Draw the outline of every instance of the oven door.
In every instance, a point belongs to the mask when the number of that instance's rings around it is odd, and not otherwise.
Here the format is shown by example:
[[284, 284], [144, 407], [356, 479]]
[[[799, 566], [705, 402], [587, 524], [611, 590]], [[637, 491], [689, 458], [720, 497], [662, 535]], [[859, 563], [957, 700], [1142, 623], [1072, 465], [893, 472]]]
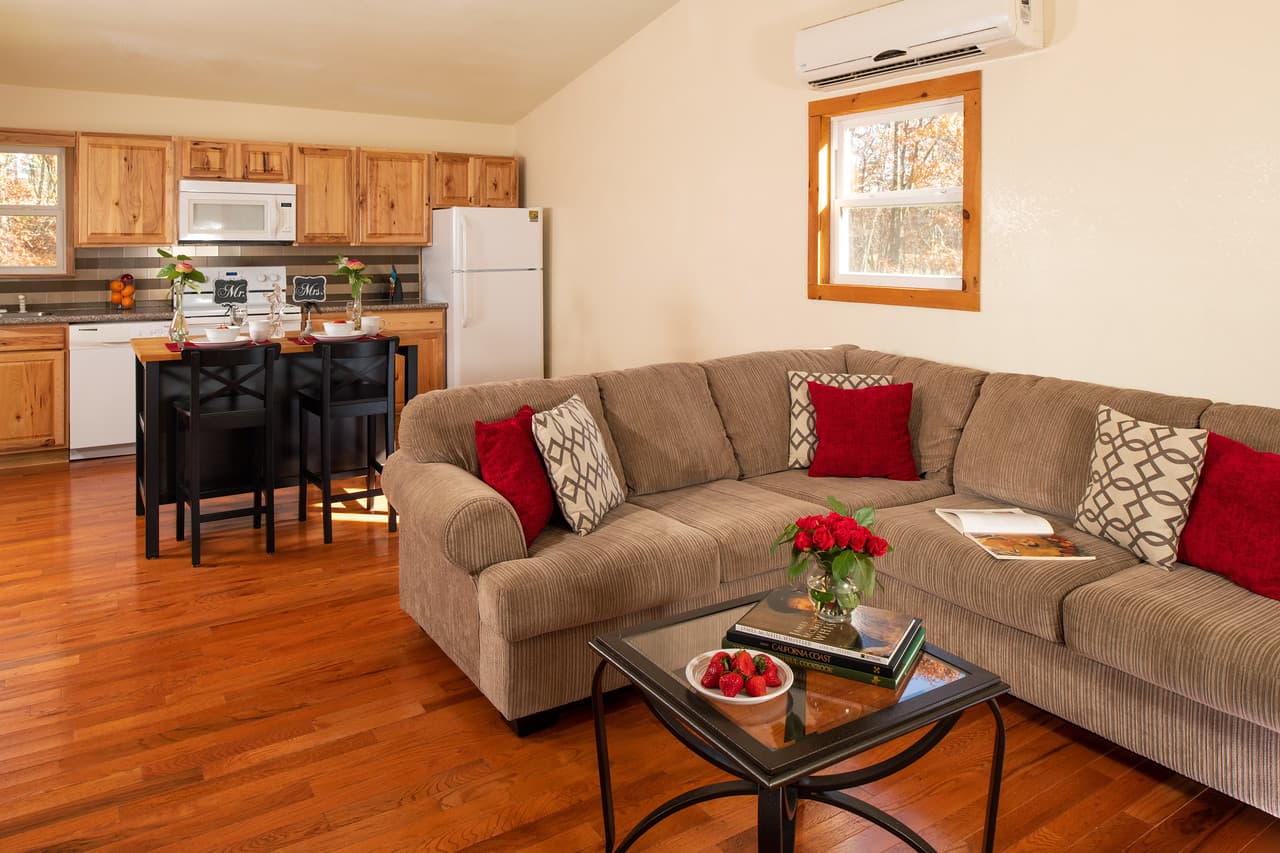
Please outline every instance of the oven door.
[[184, 192], [179, 194], [179, 241], [204, 242], [275, 242], [280, 241], [277, 197], [268, 195], [245, 195], [228, 193]]

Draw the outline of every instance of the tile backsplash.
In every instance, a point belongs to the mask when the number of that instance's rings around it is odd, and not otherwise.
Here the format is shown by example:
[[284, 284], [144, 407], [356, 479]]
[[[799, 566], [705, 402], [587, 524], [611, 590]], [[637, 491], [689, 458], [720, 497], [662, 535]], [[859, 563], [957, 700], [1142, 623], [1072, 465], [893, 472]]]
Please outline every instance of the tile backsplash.
[[[365, 298], [385, 297], [389, 291], [389, 276], [393, 263], [404, 289], [406, 301], [417, 301], [420, 289], [420, 249], [416, 247], [384, 247], [288, 246], [256, 244], [160, 246], [176, 254], [189, 255], [198, 269], [228, 265], [285, 266], [289, 275], [327, 275], [329, 300], [349, 299], [349, 289], [345, 277], [334, 275], [331, 260], [339, 254], [351, 255], [364, 261], [373, 281], [364, 289]], [[18, 294], [25, 294], [29, 305], [72, 303], [106, 303], [109, 299], [108, 282], [124, 273], [134, 274], [138, 301], [165, 299], [167, 295], [167, 282], [155, 276], [164, 264], [153, 246], [121, 248], [84, 248], [76, 250], [76, 270], [73, 277], [53, 279], [0, 279], [0, 307], [8, 307], [17, 302]]]

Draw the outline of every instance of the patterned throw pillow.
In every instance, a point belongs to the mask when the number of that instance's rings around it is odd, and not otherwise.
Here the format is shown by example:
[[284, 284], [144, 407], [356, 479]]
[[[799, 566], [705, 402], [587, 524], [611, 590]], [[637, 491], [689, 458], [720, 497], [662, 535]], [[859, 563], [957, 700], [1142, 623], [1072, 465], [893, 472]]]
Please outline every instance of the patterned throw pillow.
[[808, 387], [808, 382], [815, 382], [832, 387], [853, 390], [893, 384], [893, 377], [885, 375], [838, 374], [788, 371], [791, 401], [788, 468], [808, 468], [812, 462], [817, 439], [815, 413]]
[[1176, 561], [1180, 534], [1187, 521], [1190, 503], [1203, 465], [1207, 444], [1208, 430], [1177, 428], [1140, 421], [1100, 404], [1088, 486], [1075, 514], [1077, 528], [1108, 539], [1155, 565], [1167, 568]]
[[533, 415], [534, 438], [552, 483], [557, 502], [571, 529], [579, 535], [586, 535], [598, 525], [608, 512], [625, 501], [625, 495], [606, 450], [602, 436], [593, 417], [579, 396], [575, 395], [553, 409]]

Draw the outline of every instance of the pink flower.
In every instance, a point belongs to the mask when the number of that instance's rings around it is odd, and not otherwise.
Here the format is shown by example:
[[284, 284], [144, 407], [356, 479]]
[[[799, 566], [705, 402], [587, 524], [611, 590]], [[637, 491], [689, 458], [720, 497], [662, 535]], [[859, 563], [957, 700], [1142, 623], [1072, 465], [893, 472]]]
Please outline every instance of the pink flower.
[[793, 542], [794, 547], [800, 551], [808, 551], [812, 545], [812, 538], [808, 532], [801, 530], [795, 536]]
[[829, 528], [825, 526], [819, 526], [813, 531], [812, 536], [814, 546], [819, 550], [828, 550], [835, 546], [835, 539], [833, 534]]
[[348, 258], [345, 264], [350, 271], [357, 272], [366, 268], [365, 263], [356, 258]]
[[883, 556], [888, 550], [888, 542], [881, 537], [872, 535], [868, 540], [866, 544], [867, 553], [873, 557]]
[[191, 274], [195, 269], [192, 263], [185, 261], [176, 261], [174, 264], [175, 271], [181, 274]]

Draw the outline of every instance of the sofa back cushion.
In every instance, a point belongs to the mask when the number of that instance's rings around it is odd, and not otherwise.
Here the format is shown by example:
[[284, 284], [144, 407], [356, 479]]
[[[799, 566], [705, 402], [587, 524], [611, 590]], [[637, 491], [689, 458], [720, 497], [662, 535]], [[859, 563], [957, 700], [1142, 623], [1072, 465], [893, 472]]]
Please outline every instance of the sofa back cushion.
[[554, 408], [576, 394], [581, 398], [598, 425], [611, 461], [620, 480], [624, 477], [621, 460], [605, 420], [595, 377], [586, 375], [555, 379], [531, 379], [480, 384], [433, 391], [413, 398], [402, 412], [399, 433], [400, 447], [419, 462], [446, 462], [465, 469], [478, 476], [479, 470], [474, 428], [475, 420], [490, 422], [514, 416], [521, 406], [529, 404], [537, 413]]
[[985, 379], [960, 441], [955, 460], [954, 479], [956, 491], [972, 493], [1058, 516], [1073, 517], [1086, 488], [1095, 436], [1098, 406], [1104, 403], [1137, 419], [1180, 428], [1196, 427], [1209, 401], [1023, 374], [991, 374]]
[[912, 448], [918, 471], [927, 479], [951, 484], [953, 463], [960, 437], [987, 373], [972, 368], [950, 365], [908, 356], [901, 356], [863, 349], [850, 349], [845, 354], [847, 373], [890, 374], [896, 383], [910, 383], [914, 386], [910, 424]]
[[623, 462], [626, 484], [631, 493], [643, 495], [721, 479], [737, 479], [740, 473], [701, 365], [690, 363], [669, 363], [596, 374], [605, 416]]
[[1247, 445], [1255, 450], [1267, 453], [1280, 453], [1280, 409], [1256, 406], [1219, 403], [1214, 403], [1203, 413], [1200, 423], [1201, 427]]
[[743, 477], [748, 478], [788, 469], [791, 404], [788, 371], [823, 373], [845, 373], [845, 360], [843, 349], [763, 351], [702, 362], [712, 394]]

